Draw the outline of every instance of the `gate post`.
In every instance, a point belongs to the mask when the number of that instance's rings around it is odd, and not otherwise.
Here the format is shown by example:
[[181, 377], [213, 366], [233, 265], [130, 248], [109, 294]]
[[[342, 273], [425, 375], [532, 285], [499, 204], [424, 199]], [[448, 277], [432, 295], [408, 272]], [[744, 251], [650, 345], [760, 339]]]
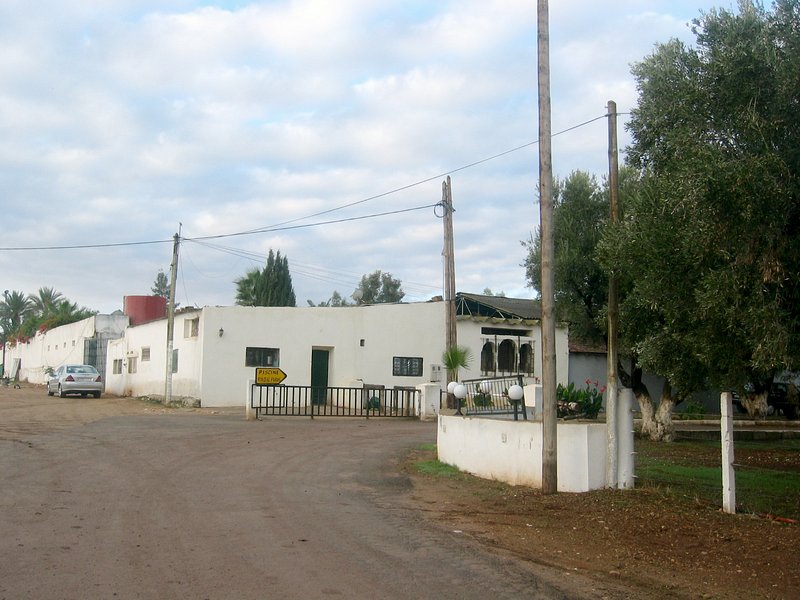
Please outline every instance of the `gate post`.
[[418, 412], [417, 416], [422, 420], [434, 419], [438, 416], [441, 392], [441, 388], [439, 384], [433, 383], [426, 383], [415, 386], [420, 399], [418, 407], [412, 407], [412, 412]]
[[253, 408], [252, 403], [252, 398], [253, 390], [255, 382], [252, 378], [247, 381], [246, 402], [246, 421], [252, 421], [256, 420], [256, 414]]

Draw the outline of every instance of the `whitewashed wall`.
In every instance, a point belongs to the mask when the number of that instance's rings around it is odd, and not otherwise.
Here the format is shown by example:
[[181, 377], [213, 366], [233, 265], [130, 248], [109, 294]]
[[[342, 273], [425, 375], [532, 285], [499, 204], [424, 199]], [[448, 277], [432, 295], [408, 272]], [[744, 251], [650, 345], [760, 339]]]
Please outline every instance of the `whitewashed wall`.
[[[439, 362], [443, 349], [442, 335], [437, 326], [442, 322], [443, 308], [441, 303], [421, 303], [417, 304], [330, 308], [289, 308], [205, 307], [201, 326], [205, 334], [203, 340], [203, 406], [226, 406], [243, 405], [241, 382], [254, 378], [254, 368], [245, 366], [245, 347], [268, 347], [280, 349], [280, 367], [287, 375], [284, 385], [310, 385], [312, 349], [329, 350], [329, 386], [349, 386], [356, 380], [388, 386], [413, 386], [429, 381], [429, 364]], [[392, 375], [392, 356], [423, 357], [423, 373], [421, 377], [397, 377]]]
[[[329, 350], [329, 386], [349, 386], [360, 380], [365, 383], [392, 386], [417, 386], [431, 381], [432, 365], [440, 365], [444, 346], [444, 302], [432, 302], [332, 308], [310, 307], [208, 307], [176, 316], [174, 345], [179, 351], [179, 371], [173, 378], [173, 395], [199, 399], [203, 406], [242, 406], [246, 400], [241, 396], [248, 380], [254, 378], [255, 369], [245, 364], [245, 348], [250, 347], [278, 348], [280, 352], [280, 367], [287, 375], [284, 385], [308, 386], [311, 381], [311, 357], [313, 349]], [[110, 345], [107, 372], [107, 390], [121, 395], [159, 395], [164, 394], [166, 319], [127, 329], [125, 340]], [[476, 378], [480, 376], [481, 323], [461, 319], [458, 323], [460, 345], [470, 345], [474, 355], [471, 368], [461, 373], [461, 378]], [[151, 359], [148, 366], [139, 361], [137, 374], [112, 374], [114, 359], [140, 354], [141, 347], [150, 345]], [[423, 358], [423, 371], [420, 377], [393, 376], [391, 359], [396, 356]], [[559, 330], [557, 337], [559, 356], [559, 373], [566, 377], [567, 361], [566, 330]], [[199, 336], [190, 339], [184, 336], [184, 320], [199, 317]], [[535, 357], [540, 364], [540, 353], [537, 347]], [[526, 327], [534, 330], [538, 340], [538, 327]], [[446, 387], [445, 374], [439, 384]]]
[[[438, 456], [440, 461], [483, 478], [501, 481], [514, 485], [523, 485], [542, 488], [542, 421], [520, 421], [440, 415], [437, 439]], [[606, 439], [606, 423], [583, 423], [572, 422], [557, 424], [557, 490], [565, 492], [582, 492], [605, 487]]]
[[84, 360], [84, 340], [100, 335], [107, 337], [121, 336], [128, 324], [128, 317], [123, 315], [96, 315], [86, 319], [37, 334], [26, 343], [6, 344], [6, 368], [10, 369], [14, 359], [20, 359], [20, 380], [26, 380], [31, 383], [42, 384], [46, 381], [46, 369], [49, 367], [54, 369], [64, 364], [82, 364]]
[[[166, 319], [161, 319], [126, 329], [124, 338], [109, 343], [105, 377], [107, 392], [122, 396], [165, 395], [166, 359]], [[174, 397], [201, 398], [201, 367], [202, 345], [201, 340], [202, 328], [197, 337], [187, 338], [184, 334], [184, 320], [200, 317], [202, 310], [176, 314], [173, 342], [173, 348], [178, 350], [178, 371], [173, 374], [172, 393]], [[113, 373], [115, 359], [123, 361], [122, 373], [118, 374]], [[136, 373], [128, 373], [130, 358], [136, 358]], [[142, 360], [143, 348], [150, 348], [150, 360]]]

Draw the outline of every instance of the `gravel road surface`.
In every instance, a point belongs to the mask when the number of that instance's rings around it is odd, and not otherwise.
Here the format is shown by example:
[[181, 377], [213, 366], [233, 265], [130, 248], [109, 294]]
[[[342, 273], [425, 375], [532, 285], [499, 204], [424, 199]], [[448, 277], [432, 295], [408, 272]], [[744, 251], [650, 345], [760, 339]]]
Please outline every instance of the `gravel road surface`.
[[[0, 394], [0, 438], [0, 599], [184, 598], [229, 599], [402, 598], [467, 599], [596, 597], [593, 592], [529, 563], [488, 552], [456, 531], [433, 527], [408, 500], [411, 485], [396, 464], [408, 449], [435, 442], [436, 424], [397, 420], [273, 419], [248, 423], [239, 412], [153, 410], [126, 403], [125, 414], [84, 423], [86, 416], [70, 419], [70, 407], [100, 407], [114, 400], [70, 399], [45, 399], [31, 405], [32, 417]], [[66, 424], [56, 424], [53, 415], [62, 415]]]

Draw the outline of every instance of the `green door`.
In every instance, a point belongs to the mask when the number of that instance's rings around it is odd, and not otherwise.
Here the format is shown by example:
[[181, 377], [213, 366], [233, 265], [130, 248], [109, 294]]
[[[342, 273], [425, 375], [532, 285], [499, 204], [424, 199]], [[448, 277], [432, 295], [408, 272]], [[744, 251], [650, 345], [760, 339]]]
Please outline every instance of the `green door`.
[[311, 374], [311, 399], [313, 405], [324, 405], [326, 402], [326, 393], [328, 384], [329, 350], [312, 349]]

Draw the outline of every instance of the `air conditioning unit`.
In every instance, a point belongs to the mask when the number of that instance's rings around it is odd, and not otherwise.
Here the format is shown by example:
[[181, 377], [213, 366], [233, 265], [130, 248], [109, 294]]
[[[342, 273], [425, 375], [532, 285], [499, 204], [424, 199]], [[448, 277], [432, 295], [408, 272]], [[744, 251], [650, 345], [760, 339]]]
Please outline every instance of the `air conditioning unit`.
[[437, 382], [437, 383], [442, 381], [442, 365], [436, 364], [430, 364], [430, 382]]

